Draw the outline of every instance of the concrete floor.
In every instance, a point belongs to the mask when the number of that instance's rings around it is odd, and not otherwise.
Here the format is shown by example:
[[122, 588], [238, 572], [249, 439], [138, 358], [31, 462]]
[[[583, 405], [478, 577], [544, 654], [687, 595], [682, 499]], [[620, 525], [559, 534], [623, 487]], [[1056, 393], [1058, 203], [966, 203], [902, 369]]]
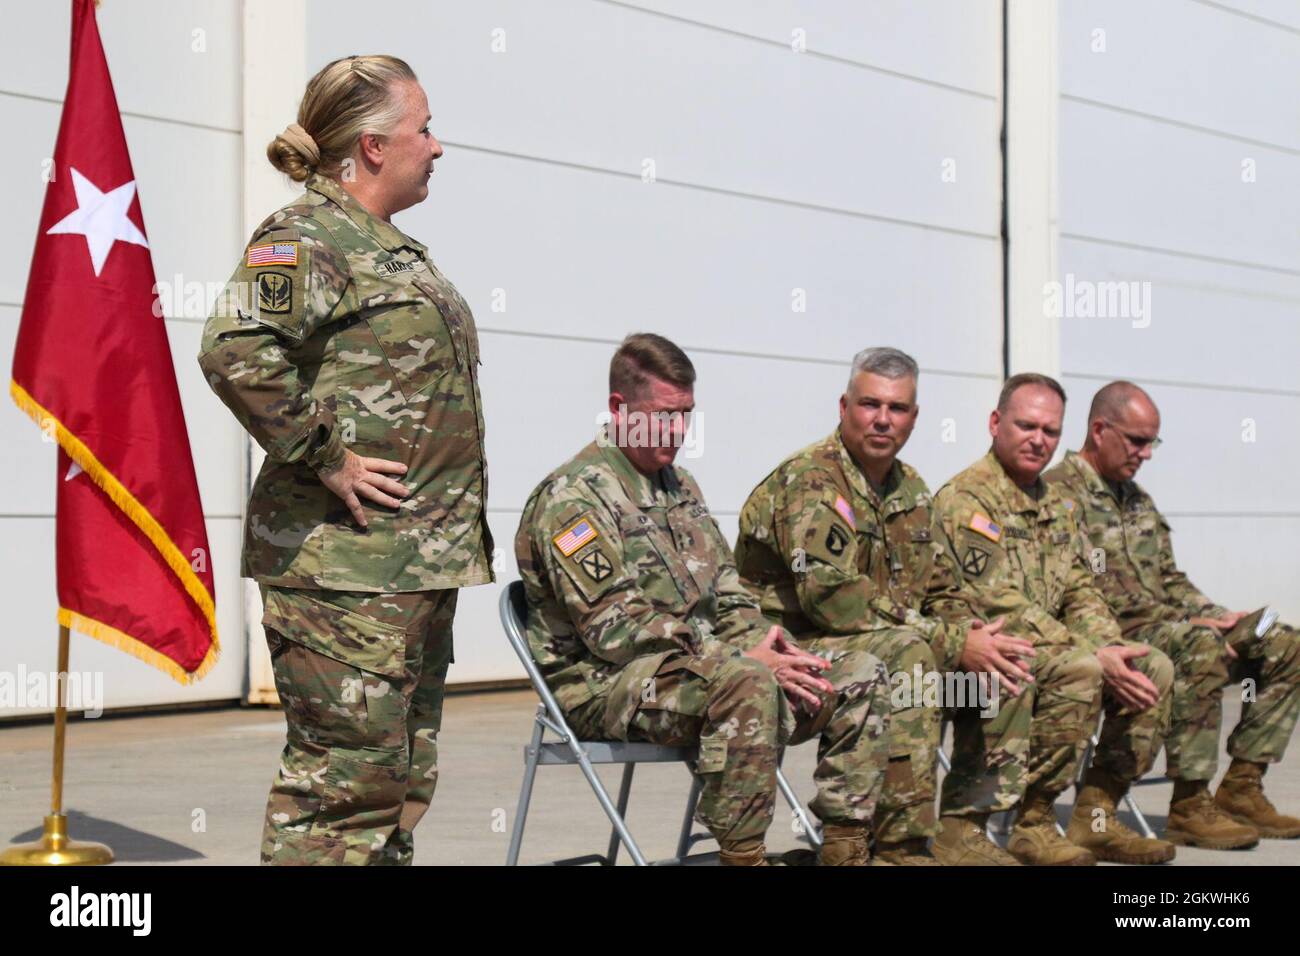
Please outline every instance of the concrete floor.
[[[284, 720], [277, 710], [232, 708], [227, 710], [75, 721], [69, 725], [64, 799], [73, 837], [107, 842], [123, 864], [256, 864], [264, 803], [283, 741]], [[440, 742], [442, 775], [433, 807], [416, 831], [417, 865], [496, 865], [504, 862], [522, 773], [522, 749], [529, 736], [536, 699], [530, 691], [450, 695]], [[576, 767], [540, 768], [520, 862], [536, 862], [604, 850], [609, 831], [593, 795]], [[36, 839], [49, 801], [52, 728], [48, 725], [0, 726], [0, 843]], [[631, 829], [651, 859], [672, 854], [690, 780], [680, 765], [643, 765], [637, 770], [629, 813]], [[1300, 864], [1300, 841], [1265, 841], [1255, 850], [1229, 853], [1179, 848], [1176, 865]], [[1295, 750], [1267, 774], [1268, 793], [1283, 811], [1300, 812], [1300, 758]], [[786, 772], [802, 799], [810, 799], [815, 745], [806, 744], [787, 754]], [[1156, 830], [1162, 829], [1172, 785], [1138, 787], [1138, 803]], [[767, 842], [777, 852], [799, 846], [788, 808], [782, 802]], [[616, 793], [618, 770], [606, 767], [601, 778]], [[1069, 813], [1070, 792], [1057, 807], [1063, 819]], [[1236, 721], [1235, 707], [1230, 705], [1226, 729]]]

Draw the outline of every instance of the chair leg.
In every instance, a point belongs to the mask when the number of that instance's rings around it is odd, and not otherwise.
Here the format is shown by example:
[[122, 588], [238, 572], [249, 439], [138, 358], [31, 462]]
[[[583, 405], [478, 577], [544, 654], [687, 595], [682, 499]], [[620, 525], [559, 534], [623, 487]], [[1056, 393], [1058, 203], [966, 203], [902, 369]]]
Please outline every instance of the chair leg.
[[617, 834], [627, 848], [635, 864], [639, 866], [649, 865], [638, 846], [628, 830], [622, 817], [596, 773], [586, 753], [575, 739], [570, 738], [566, 741], [602, 808], [611, 822]]
[[688, 854], [692, 843], [691, 837], [693, 828], [694, 817], [702, 787], [702, 781], [692, 772], [692, 785], [690, 790], [676, 851], [676, 858], [679, 863], [683, 861]]
[[[540, 757], [540, 748], [544, 733], [544, 728], [540, 720], [535, 720], [534, 731], [527, 753], [525, 763], [525, 770], [508, 850], [506, 866], [516, 866], [518, 858], [534, 781]], [[544, 705], [540, 705], [538, 709], [539, 718], [545, 711]]]
[[[624, 769], [620, 784], [617, 806], [618, 816], [625, 822], [635, 764], [629, 762], [624, 765]], [[608, 865], [615, 865], [619, 844], [619, 834], [617, 828], [612, 828], [606, 856]]]
[[815, 826], [782, 771], [778, 766], [776, 776], [778, 788], [798, 820], [811, 845], [815, 849], [819, 849], [823, 842], [819, 828]]
[[1157, 834], [1150, 826], [1144, 815], [1137, 805], [1131, 791], [1125, 794], [1124, 801], [1138, 822], [1140, 830], [1145, 838], [1156, 838]]

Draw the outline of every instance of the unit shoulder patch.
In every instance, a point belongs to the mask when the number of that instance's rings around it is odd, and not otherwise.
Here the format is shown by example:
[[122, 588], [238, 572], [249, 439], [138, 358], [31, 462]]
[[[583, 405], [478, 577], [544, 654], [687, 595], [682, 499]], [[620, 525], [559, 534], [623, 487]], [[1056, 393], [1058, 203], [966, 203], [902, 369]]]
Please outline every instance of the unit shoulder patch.
[[289, 276], [273, 271], [266, 271], [257, 273], [257, 303], [260, 311], [275, 314], [289, 314], [293, 307], [293, 281]]
[[962, 571], [968, 576], [976, 578], [982, 577], [988, 567], [991, 556], [990, 552], [972, 545], [967, 548], [962, 557], [961, 562]]

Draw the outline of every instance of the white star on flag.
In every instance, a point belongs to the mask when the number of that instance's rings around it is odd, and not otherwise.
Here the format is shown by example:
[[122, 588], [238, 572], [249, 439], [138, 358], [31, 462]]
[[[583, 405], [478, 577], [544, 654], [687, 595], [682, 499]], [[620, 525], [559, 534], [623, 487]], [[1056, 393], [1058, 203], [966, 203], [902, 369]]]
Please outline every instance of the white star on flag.
[[70, 466], [64, 478], [65, 481], [69, 481], [81, 474], [83, 470], [77, 462], [73, 461]]
[[49, 229], [47, 234], [80, 234], [85, 236], [95, 274], [97, 278], [114, 243], [119, 240], [136, 244], [148, 248], [148, 242], [143, 234], [127, 217], [127, 211], [135, 195], [135, 181], [130, 181], [108, 192], [102, 192], [75, 168], [69, 166], [79, 207]]

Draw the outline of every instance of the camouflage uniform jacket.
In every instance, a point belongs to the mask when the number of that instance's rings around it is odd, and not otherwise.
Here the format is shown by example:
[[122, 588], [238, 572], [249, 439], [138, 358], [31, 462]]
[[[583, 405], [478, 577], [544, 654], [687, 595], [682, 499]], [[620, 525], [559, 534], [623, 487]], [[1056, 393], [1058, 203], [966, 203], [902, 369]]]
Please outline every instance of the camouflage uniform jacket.
[[915, 469], [895, 460], [881, 498], [849, 454], [838, 431], [789, 457], [754, 489], [741, 511], [736, 560], [743, 582], [758, 598], [765, 615], [799, 637], [852, 634], [884, 627], [908, 626], [927, 639], [941, 668], [955, 670], [964, 648], [965, 634], [977, 616], [965, 593], [946, 539], [935, 523], [929, 490]]
[[1076, 524], [1074, 503], [1060, 495], [1057, 487], [1038, 480], [1033, 496], [1017, 486], [991, 452], [948, 482], [936, 495], [935, 502], [944, 532], [952, 543], [966, 585], [985, 620], [1006, 616], [1005, 631], [1039, 645], [1078, 645], [1094, 650], [1120, 640], [1120, 629], [1093, 581], [1092, 571], [1084, 558], [1082, 539]]
[[[303, 196], [270, 216], [259, 228], [205, 325], [199, 361], [209, 384], [268, 455], [248, 501], [241, 574], [269, 585], [302, 588], [399, 592], [459, 587], [490, 581], [492, 544], [486, 517], [487, 480], [478, 379], [479, 347], [470, 307], [427, 258], [427, 248], [369, 213], [334, 180], [314, 174]], [[342, 501], [324, 486], [316, 473], [342, 463], [345, 445], [358, 455], [396, 460], [409, 466], [400, 480], [412, 491], [395, 510], [363, 502], [370, 529], [357, 526]]]
[[[618, 677], [625, 688], [655, 674], [662, 662], [672, 654], [732, 656], [762, 640], [767, 627], [755, 601], [741, 585], [728, 544], [707, 509], [694, 479], [681, 467], [664, 468], [652, 479], [640, 474], [604, 434], [540, 482], [525, 504], [514, 546], [529, 605], [528, 639], [533, 657], [565, 711], [607, 693]], [[638, 702], [634, 699], [610, 703], [619, 712], [607, 724], [616, 733], [624, 732]]]
[[1075, 501], [1079, 524], [1091, 548], [1099, 549], [1098, 557], [1104, 556], [1104, 567], [1095, 560], [1096, 580], [1111, 609], [1126, 634], [1152, 623], [1180, 623], [1194, 616], [1219, 617], [1229, 612], [1198, 590], [1175, 564], [1172, 548], [1170, 527], [1143, 488], [1131, 480], [1113, 486], [1102, 478], [1090, 464], [1075, 452], [1069, 452], [1063, 461], [1043, 475], [1048, 483], [1057, 485], [1062, 494]]

